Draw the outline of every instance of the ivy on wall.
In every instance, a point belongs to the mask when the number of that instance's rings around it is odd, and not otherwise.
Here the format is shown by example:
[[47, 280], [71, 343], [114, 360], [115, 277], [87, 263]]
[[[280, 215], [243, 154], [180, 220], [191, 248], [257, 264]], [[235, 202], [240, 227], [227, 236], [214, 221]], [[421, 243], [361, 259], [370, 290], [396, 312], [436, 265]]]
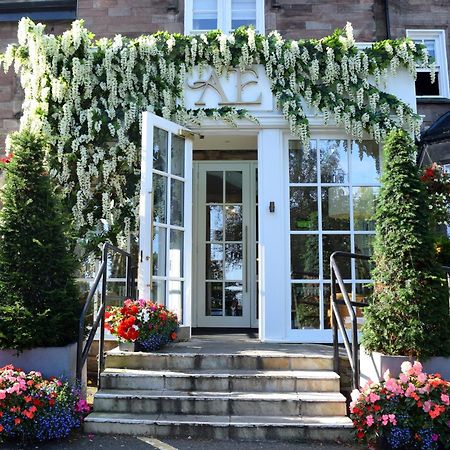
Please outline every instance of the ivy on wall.
[[225, 73], [229, 67], [245, 68], [253, 64], [264, 64], [278, 107], [287, 121], [292, 132], [307, 145], [309, 137], [308, 119], [305, 110], [312, 109], [322, 115], [325, 123], [333, 120], [358, 140], [367, 132], [379, 143], [391, 128], [402, 127], [418, 135], [420, 119], [409, 106], [378, 88], [386, 77], [395, 73], [399, 66], [406, 67], [414, 76], [417, 63], [429, 67], [425, 48], [407, 39], [383, 41], [361, 50], [355, 46], [351, 25], [320, 40], [286, 40], [275, 31], [266, 36], [257, 34], [252, 28], [241, 28], [229, 35], [217, 31], [191, 36], [161, 32], [132, 39], [118, 35], [113, 39], [96, 39], [79, 21], [74, 22], [71, 29], [59, 36], [45, 34], [45, 26], [22, 18], [18, 31], [18, 43], [11, 45], [0, 58], [6, 71], [12, 64], [19, 75], [25, 95], [21, 127], [43, 130], [51, 139], [52, 149], [48, 157], [48, 163], [73, 213], [73, 222], [79, 236], [85, 242], [126, 237], [136, 225], [138, 214], [140, 159], [141, 111], [151, 111], [185, 125], [199, 123], [207, 117], [234, 122], [240, 119], [253, 119], [246, 111], [230, 108], [187, 110], [182, 103], [186, 77], [196, 67], [213, 66], [219, 75]]

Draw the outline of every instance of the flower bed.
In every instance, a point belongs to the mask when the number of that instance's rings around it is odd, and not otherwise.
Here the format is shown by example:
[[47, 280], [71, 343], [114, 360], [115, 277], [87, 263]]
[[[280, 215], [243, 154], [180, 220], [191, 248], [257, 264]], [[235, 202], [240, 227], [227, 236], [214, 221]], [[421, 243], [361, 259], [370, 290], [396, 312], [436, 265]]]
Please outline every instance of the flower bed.
[[425, 374], [422, 370], [422, 365], [417, 361], [413, 365], [406, 360], [402, 365], [402, 371], [398, 379], [391, 377], [388, 370], [384, 375], [384, 381], [377, 383], [368, 383], [360, 391], [356, 390], [352, 392], [352, 401], [350, 406], [351, 416], [355, 426], [356, 437], [361, 443], [374, 444], [380, 440], [385, 442], [389, 448], [398, 449], [437, 449], [450, 447], [450, 382], [445, 380], [438, 374]]
[[122, 307], [108, 307], [105, 316], [105, 328], [122, 341], [129, 342], [136, 342], [139, 348], [144, 351], [153, 351], [158, 349], [167, 343], [176, 339], [176, 331], [178, 324], [178, 320], [176, 314], [168, 310], [162, 305], [154, 303], [149, 300], [134, 300], [127, 299]]
[[85, 400], [81, 398], [80, 391], [69, 384], [57, 379], [44, 379], [40, 373], [33, 371], [26, 373], [10, 364], [0, 369], [0, 440], [11, 439], [19, 439], [23, 441], [31, 441], [35, 440], [42, 441], [67, 437], [72, 429], [80, 426], [84, 417], [90, 409]]

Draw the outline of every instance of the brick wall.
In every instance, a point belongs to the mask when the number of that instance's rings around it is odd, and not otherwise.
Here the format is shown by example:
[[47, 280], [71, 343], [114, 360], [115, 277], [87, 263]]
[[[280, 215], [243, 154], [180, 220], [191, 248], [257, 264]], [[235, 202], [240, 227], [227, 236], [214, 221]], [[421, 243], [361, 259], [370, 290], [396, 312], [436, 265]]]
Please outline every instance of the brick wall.
[[[289, 38], [319, 38], [332, 32], [335, 28], [344, 26], [348, 20], [352, 22], [356, 39], [360, 41], [371, 41], [385, 38], [386, 34], [384, 0], [276, 0], [281, 8], [272, 8], [272, 0], [265, 0], [266, 33], [276, 29]], [[120, 33], [133, 37], [161, 30], [183, 33], [184, 24], [184, 0], [179, 0], [179, 10], [170, 10], [170, 6], [177, 2], [173, 0], [78, 0], [78, 17], [84, 19], [86, 26], [99, 37], [110, 37]], [[448, 57], [450, 58], [450, 42], [449, 38], [450, 24], [449, 0], [389, 0], [390, 10], [391, 33], [393, 37], [405, 36], [405, 28], [433, 28], [446, 30], [447, 36]], [[13, 73], [5, 74], [0, 72], [0, 152], [2, 151], [4, 138], [8, 132], [17, 128], [22, 99], [19, 85]], [[426, 124], [430, 123], [441, 114], [450, 109], [450, 103], [442, 102], [438, 104], [421, 102], [418, 106], [419, 112], [426, 115]], [[8, 44], [16, 40], [16, 24], [0, 23], [0, 51], [4, 50]], [[69, 23], [50, 23], [47, 30], [53, 33], [60, 33], [68, 27]]]

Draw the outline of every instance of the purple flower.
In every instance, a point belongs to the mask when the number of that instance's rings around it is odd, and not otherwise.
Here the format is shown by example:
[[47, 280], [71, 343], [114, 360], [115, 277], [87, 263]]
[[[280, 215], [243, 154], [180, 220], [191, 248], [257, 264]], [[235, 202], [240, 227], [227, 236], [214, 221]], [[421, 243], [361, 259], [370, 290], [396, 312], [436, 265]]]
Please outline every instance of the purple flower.
[[432, 435], [432, 439], [433, 441], [437, 441], [439, 439], [439, 435], [434, 433]]

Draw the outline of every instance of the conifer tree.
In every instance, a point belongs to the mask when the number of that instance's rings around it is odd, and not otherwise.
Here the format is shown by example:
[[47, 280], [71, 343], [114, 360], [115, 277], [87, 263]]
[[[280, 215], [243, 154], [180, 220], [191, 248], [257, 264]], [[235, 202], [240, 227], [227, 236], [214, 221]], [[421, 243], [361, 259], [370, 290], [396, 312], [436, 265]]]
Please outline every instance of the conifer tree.
[[59, 198], [54, 194], [49, 176], [46, 172], [43, 165], [44, 152], [46, 143], [42, 136], [26, 131], [22, 131], [13, 135], [11, 142], [13, 155], [9, 162], [5, 163], [6, 176], [2, 199], [3, 207], [0, 212], [0, 348], [21, 350], [36, 347], [65, 345], [76, 340], [79, 315], [78, 291], [74, 279], [76, 260], [68, 244], [67, 230]]
[[384, 150], [384, 169], [382, 174], [380, 195], [377, 201], [376, 216], [376, 235], [374, 247], [374, 256], [375, 268], [373, 272], [374, 286], [373, 302], [364, 311], [365, 322], [362, 342], [366, 349], [392, 355], [403, 355], [425, 359], [429, 356], [450, 354], [450, 337], [449, 294], [444, 274], [435, 258], [429, 215], [429, 207], [424, 186], [419, 177], [418, 169], [415, 163], [416, 149], [410, 137], [403, 131], [397, 130], [391, 132], [386, 140]]

